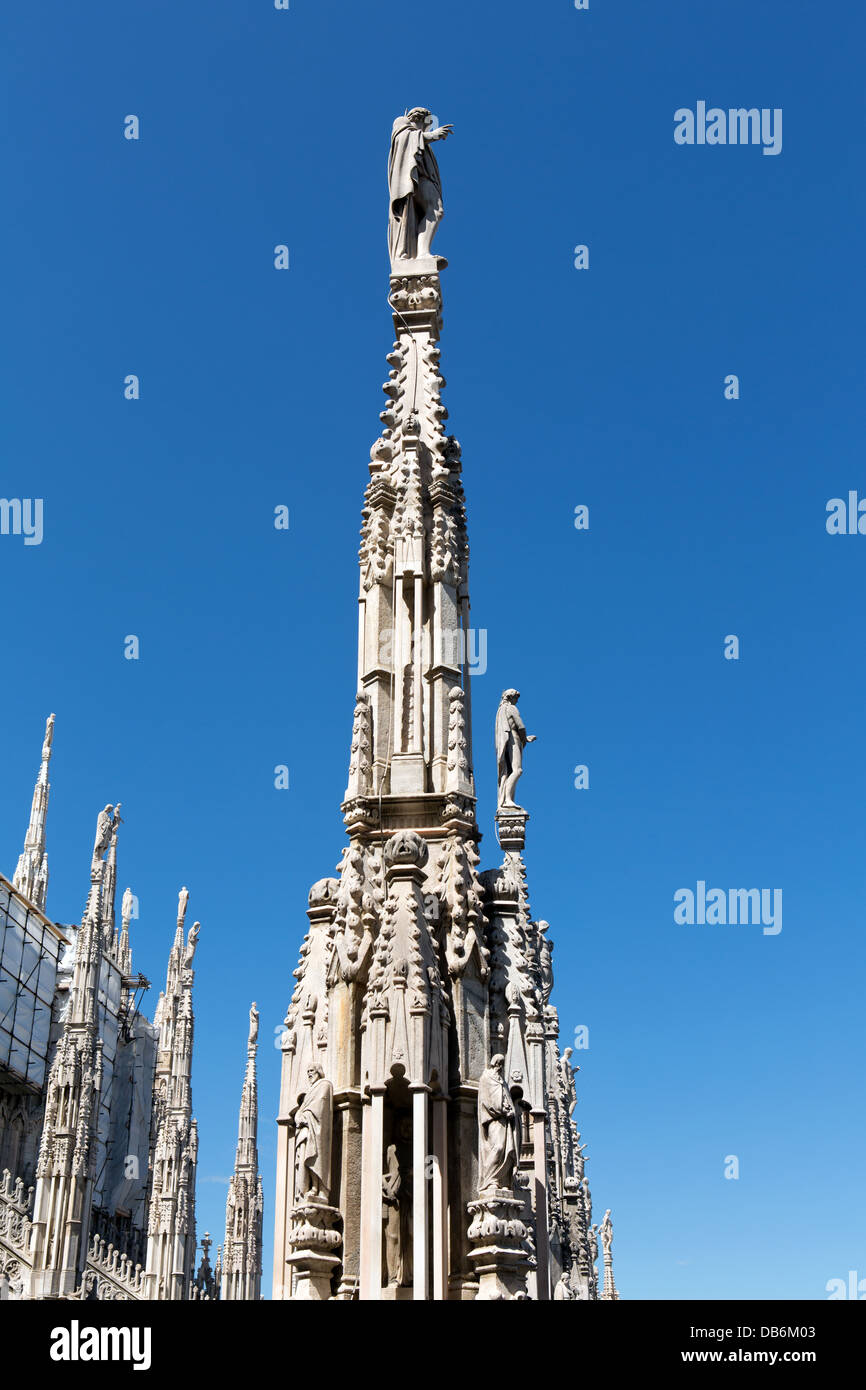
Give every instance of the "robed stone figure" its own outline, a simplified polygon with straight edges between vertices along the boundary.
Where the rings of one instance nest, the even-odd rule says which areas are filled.
[[[386,1171],[383,1177],[383,1205],[385,1270],[388,1286],[405,1287],[411,1285],[413,1272],[412,1255],[412,1183],[411,1160],[411,1126],[404,1117],[398,1126],[397,1141],[389,1145],[386,1154]]]
[[[528,735],[517,706],[520,693],[512,688],[503,692],[496,716],[495,729],[498,781],[498,807],[515,807],[514,794],[517,782],[522,774],[522,763],[523,749],[527,743],[535,741],[535,736]]]
[[[413,261],[430,257],[433,237],[443,214],[441,179],[436,159],[430,147],[432,142],[446,139],[453,128],[449,125],[432,129],[432,114],[425,108],[413,108],[395,121],[392,130],[388,171],[389,193],[389,219],[388,240],[392,269],[399,270],[399,261]]]
[[[330,1189],[331,1145],[333,1100],[333,1088],[318,1065],[312,1063],[307,1072],[309,1088],[295,1116],[295,1201],[308,1200],[328,1203]]]
[[[504,1079],[504,1057],[498,1053],[480,1077],[478,1097],[479,1151],[479,1195],[495,1189],[512,1191],[514,1174],[518,1162],[517,1117],[513,1101]]]

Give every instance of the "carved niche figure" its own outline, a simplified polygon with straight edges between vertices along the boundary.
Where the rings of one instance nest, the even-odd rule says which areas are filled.
[[[388,240],[392,269],[399,270],[399,262],[416,260],[431,256],[431,244],[443,212],[441,181],[437,161],[430,147],[432,142],[446,139],[454,128],[448,125],[432,129],[432,114],[425,108],[413,108],[395,121],[392,130],[388,172],[389,194],[389,217]]]
[[[496,1189],[511,1191],[519,1155],[517,1139],[517,1118],[514,1103],[504,1080],[504,1056],[497,1054],[482,1074],[479,1084],[478,1101],[479,1145],[479,1194]]]
[[[295,1201],[307,1200],[328,1203],[330,1182],[333,1091],[331,1083],[325,1078],[321,1067],[312,1062],[307,1069],[309,1087],[295,1116]]]
[[[495,733],[498,779],[498,807],[515,807],[514,794],[517,782],[522,774],[522,763],[523,749],[527,743],[535,741],[535,736],[527,734],[525,726],[517,708],[520,693],[512,688],[503,692],[496,716]]]
[[[412,1259],[412,1204],[410,1143],[411,1139],[411,1123],[405,1116],[399,1121],[398,1142],[388,1145],[386,1156],[386,1171],[383,1177],[383,1214],[385,1242],[385,1262],[388,1286],[403,1287],[411,1285],[413,1276]]]

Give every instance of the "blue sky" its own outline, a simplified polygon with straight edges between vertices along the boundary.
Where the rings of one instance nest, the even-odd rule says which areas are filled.
[[[49,832],[49,912],[67,922],[83,910],[96,812],[109,800],[124,803],[120,877],[141,899],[133,963],[161,987],[181,883],[203,928],[197,959],[194,1099],[201,1133],[198,1225],[221,1239],[251,999],[261,1008],[260,1123],[269,1288],[279,1054],[272,1046],[290,995],[310,882],[332,872],[345,841],[340,817],[354,697],[358,525],[389,347],[384,173],[391,122],[407,105],[426,104],[456,129],[439,153],[447,206],[435,249],[448,256],[442,360],[452,427],[462,444],[472,553],[473,624],[488,631],[488,670],[474,678],[475,756],[485,866],[495,862],[492,720],[502,687],[517,685],[533,744],[520,794],[532,815],[526,852],[534,912],[550,920],[563,1042],[585,1024],[578,1112],[598,1215],[613,1208],[615,1270],[624,1298],[824,1297],[827,1280],[866,1273],[863,1158],[864,767],[863,536],[828,537],[826,501],[866,487],[863,453],[862,15],[846,5],[605,3],[386,5],[296,0],[282,13],[265,0],[70,6],[55,1],[4,15],[5,208],[0,231],[6,277],[0,495],[44,499],[44,543],[0,535],[3,627],[1,870],[11,876],[24,835],[46,713],[57,711]],[[783,151],[674,144],[674,110],[697,104],[783,109]],[[673,893],[696,884],[783,889],[783,931],[675,924]],[[141,376],[141,400],[123,400],[126,374]],[[290,246],[291,270],[273,269],[275,244]],[[124,636],[140,637],[141,660],[124,660]],[[589,765],[590,789],[574,790],[574,765]],[[279,503],[292,512],[288,533],[271,526]],[[573,269],[574,245],[590,247],[589,270]],[[290,790],[274,790],[273,768],[289,765]],[[739,375],[740,400],[723,399],[726,374]],[[140,141],[122,138],[128,113],[141,120]],[[740,636],[740,661],[722,656],[729,633]],[[579,503],[591,508],[588,532],[572,524]],[[739,1180],[722,1176],[729,1154],[740,1160]]]

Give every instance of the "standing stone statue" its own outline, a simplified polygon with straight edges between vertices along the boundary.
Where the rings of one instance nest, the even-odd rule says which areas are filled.
[[[92,865],[96,866],[101,860],[109,846],[114,825],[113,819],[114,807],[108,803],[98,817],[93,854]]]
[[[613,1233],[610,1208],[605,1211],[603,1220],[599,1229],[604,1254],[606,1259],[610,1257]]]
[[[191,969],[201,928],[201,924],[196,920],[189,930],[187,938],[186,946],[182,962],[185,969]]]
[[[333,1089],[330,1081],[326,1080],[321,1067],[312,1062],[307,1070],[309,1088],[295,1116],[295,1202],[307,1200],[328,1203],[330,1184]]]
[[[256,1044],[258,1036],[259,1020],[259,1014],[254,1001],[251,1006],[249,1017],[249,1023],[248,1046],[252,1046]]]
[[[517,1136],[517,1116],[513,1101],[504,1080],[504,1056],[497,1054],[482,1074],[479,1084],[478,1101],[479,1143],[479,1196],[490,1190],[512,1191],[514,1175],[519,1156]]]
[[[570,1060],[574,1050],[569,1046],[565,1048],[560,1063],[560,1069],[568,1104],[568,1113],[570,1118],[573,1114],[577,1101],[575,1076],[580,1067],[571,1067]]]
[[[432,129],[432,115],[426,108],[414,108],[395,120],[392,131],[388,171],[389,193],[389,217],[388,240],[392,269],[397,272],[401,261],[417,261],[431,256],[431,244],[443,212],[441,181],[437,161],[430,147],[432,142],[446,139],[454,127],[448,125]]]
[[[390,1287],[405,1287],[412,1284],[412,1218],[411,1159],[407,1144],[411,1137],[411,1126],[405,1117],[400,1123],[398,1137],[403,1142],[389,1144],[386,1155],[386,1171],[383,1177],[383,1212],[385,1243],[385,1261],[387,1282]]]
[[[496,716],[495,731],[498,777],[498,807],[515,807],[514,794],[517,782],[522,774],[522,763],[523,749],[527,743],[535,741],[535,736],[527,734],[525,726],[517,708],[520,693],[512,688],[503,692]]]

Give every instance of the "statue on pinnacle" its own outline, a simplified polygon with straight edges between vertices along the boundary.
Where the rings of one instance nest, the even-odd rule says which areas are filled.
[[[517,708],[520,693],[514,689],[508,689],[503,692],[496,717],[495,732],[498,784],[498,809],[515,808],[514,795],[517,783],[523,771],[523,750],[527,743],[535,742],[535,736],[528,734]]]
[[[389,215],[388,242],[393,272],[423,273],[443,268],[446,263],[443,257],[433,258],[431,250],[432,241],[443,214],[441,180],[436,158],[431,148],[432,142],[446,139],[454,127],[449,125],[433,128],[433,118],[427,108],[414,108],[395,120],[392,131],[388,171],[389,193]]]

